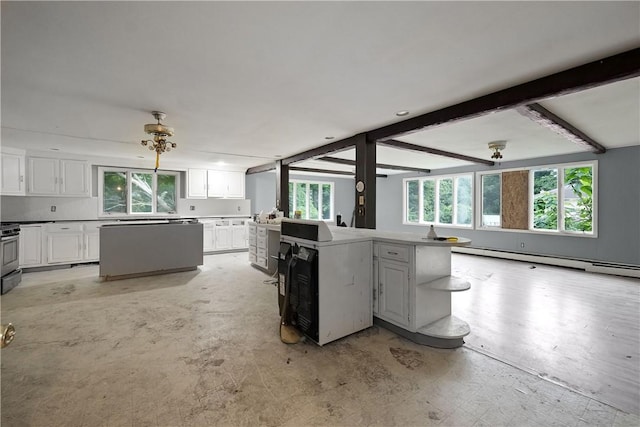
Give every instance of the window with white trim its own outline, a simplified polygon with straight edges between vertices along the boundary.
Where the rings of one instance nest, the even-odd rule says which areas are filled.
[[[403,223],[408,224],[430,224],[469,227],[473,225],[473,173],[456,175],[422,178],[407,178],[403,180],[403,194],[404,204]]]
[[[596,167],[594,162],[587,163],[575,163],[549,167],[531,168],[529,177],[530,181],[530,230],[547,231],[586,234],[595,234],[595,199]]]
[[[298,210],[302,219],[331,221],[334,217],[334,182],[314,182],[290,180],[289,185],[289,208],[290,216],[293,217]]]
[[[99,202],[100,216],[119,215],[139,215],[172,214],[176,213],[179,183],[179,172],[154,172],[150,170],[132,170],[120,168],[107,168],[99,167],[98,171],[99,179]]]

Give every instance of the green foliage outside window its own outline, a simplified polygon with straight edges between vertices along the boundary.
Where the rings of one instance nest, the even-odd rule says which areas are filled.
[[[435,180],[424,180],[423,183],[423,220],[426,222],[435,222],[436,193]]]
[[[290,217],[294,217],[295,211],[297,210],[301,211],[301,219],[324,220],[330,220],[332,213],[332,184],[300,182],[289,182],[289,207]]]
[[[576,231],[593,232],[593,175],[591,165],[586,167],[570,168],[564,169],[564,184],[571,188],[570,195],[565,196],[564,207],[564,211],[565,230],[570,231]]]
[[[457,178],[456,179],[456,187],[457,191],[456,198],[456,223],[460,225],[470,225],[472,221],[473,210],[472,201],[472,183],[471,176],[462,176]]]
[[[127,182],[126,173],[117,171],[105,171],[103,178],[103,211],[106,213],[127,213]]]
[[[153,175],[150,173],[136,173],[131,173],[131,210],[135,213],[152,213],[152,183]]]
[[[544,170],[534,171],[533,218],[533,229],[557,230],[558,208],[558,188],[557,169],[548,169]]]
[[[482,215],[501,215],[501,187],[500,174],[493,174],[491,175],[482,175]]]
[[[176,176],[174,175],[157,174],[157,196],[156,200],[157,206],[157,212],[167,213],[172,212],[176,212],[177,208],[176,203]]]
[[[407,201],[407,222],[419,222],[419,180],[406,181]]]
[[[452,224],[453,218],[453,179],[449,178],[439,180],[439,223],[444,224]]]

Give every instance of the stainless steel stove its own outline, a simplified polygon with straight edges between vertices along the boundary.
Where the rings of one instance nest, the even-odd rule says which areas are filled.
[[[4,294],[18,285],[21,281],[21,276],[22,272],[19,268],[19,241],[20,225],[16,223],[0,223],[0,259],[2,260],[1,271],[1,294]]]

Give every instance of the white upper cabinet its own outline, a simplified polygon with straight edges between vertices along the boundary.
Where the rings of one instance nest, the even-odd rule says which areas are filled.
[[[25,158],[24,154],[3,151],[1,154],[1,186],[0,193],[3,195],[25,195]]]
[[[30,195],[44,195],[49,196],[53,195],[72,196],[90,196],[90,168],[88,162],[79,160],[56,159],[35,157],[28,157],[28,189],[27,193]]]
[[[187,198],[194,199],[207,199],[207,169],[188,169],[187,174]]]
[[[241,198],[245,198],[245,172],[208,170],[208,197]]]
[[[72,160],[60,160],[60,174],[59,178],[60,184],[60,195],[79,196],[90,196],[90,169],[88,163],[84,161]]]

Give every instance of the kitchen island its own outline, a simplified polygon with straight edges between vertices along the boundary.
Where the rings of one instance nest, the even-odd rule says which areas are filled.
[[[136,223],[128,224],[124,222],[106,224],[100,227],[100,261],[99,276],[105,280],[112,280],[193,270],[203,263],[203,225],[197,222],[178,220],[174,221],[151,221],[145,224]]]

